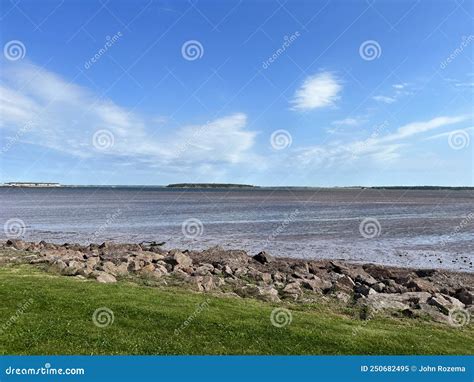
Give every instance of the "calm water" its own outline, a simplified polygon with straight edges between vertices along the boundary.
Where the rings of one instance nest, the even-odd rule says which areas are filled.
[[[315,258],[332,258],[406,266],[425,266],[473,271],[474,249],[474,191],[364,190],[175,190],[156,188],[85,188],[29,189],[0,188],[0,223],[5,226],[12,219],[20,219],[25,223],[22,238],[28,240],[43,240],[60,243],[67,242],[89,243],[110,240],[121,242],[166,241],[166,247],[192,248],[199,249],[218,244],[228,248],[239,248],[254,253],[264,249],[276,256]],[[361,233],[361,222],[367,218],[376,219],[379,225],[366,225],[365,238]],[[0,231],[0,238],[6,239],[5,229]]]

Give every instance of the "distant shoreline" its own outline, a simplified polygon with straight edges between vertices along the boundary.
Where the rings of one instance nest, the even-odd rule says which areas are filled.
[[[460,190],[474,190],[474,186],[332,186],[325,187],[323,186],[261,186],[234,184],[194,184],[190,183],[162,185],[64,185],[56,183],[47,184],[41,183],[36,183],[35,185],[17,183],[13,184],[0,184],[0,188],[26,188],[30,189],[45,188],[109,188],[126,188],[130,189],[134,188],[153,189],[203,189],[207,190],[220,189],[262,190],[283,190],[287,189],[294,190],[363,190],[367,189],[380,190],[451,190],[455,191]]]

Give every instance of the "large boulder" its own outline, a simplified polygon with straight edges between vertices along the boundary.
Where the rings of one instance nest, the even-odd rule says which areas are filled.
[[[456,298],[446,295],[438,293],[430,297],[427,301],[428,304],[437,307],[442,314],[448,315],[451,310],[456,309],[464,309],[464,304]]]
[[[287,297],[296,300],[301,296],[302,292],[302,290],[299,282],[295,282],[287,284],[284,288],[283,287],[282,293],[284,297]]]
[[[413,306],[416,306],[427,301],[431,296],[431,294],[426,292],[407,292],[401,294],[383,293],[369,294],[365,300],[364,298],[364,303],[371,307],[376,311],[381,310],[402,310],[409,309]]]
[[[69,276],[75,276],[81,273],[82,269],[84,268],[84,264],[80,262],[76,261],[70,261],[67,266],[63,268],[60,272],[62,275]]]
[[[424,291],[428,292],[433,293],[439,292],[439,288],[429,281],[421,278],[416,278],[418,279],[412,279],[408,281],[405,285],[409,290],[416,291]]]
[[[167,260],[176,268],[187,268],[192,266],[193,262],[193,261],[190,257],[179,251],[175,251],[171,258]]]
[[[376,291],[367,285],[363,284],[361,284],[354,287],[354,291],[356,294],[356,298],[357,296],[357,295],[362,296],[367,296],[372,295],[377,293]]]
[[[466,305],[472,305],[473,301],[473,293],[466,289],[466,288],[463,287],[456,290],[454,296],[456,298],[460,301]]]
[[[9,239],[8,241],[7,239],[6,245],[9,247],[11,247],[18,250],[25,250],[28,246],[29,245],[25,242],[21,240],[15,239]]]
[[[198,267],[194,270],[193,274],[199,276],[203,276],[210,275],[214,270],[214,266],[211,264],[204,263]]]
[[[373,264],[366,264],[362,267],[367,273],[373,277],[378,280],[386,279],[390,279],[394,277],[394,276],[391,270],[390,270],[385,267]]]
[[[105,272],[99,272],[99,273],[96,278],[96,280],[100,283],[114,283],[117,281],[115,277],[112,275]]]
[[[271,255],[264,251],[261,252],[257,254],[258,255],[253,256],[253,259],[262,264],[266,264],[272,261],[273,259]]]
[[[275,288],[271,287],[263,287],[251,284],[248,284],[240,288],[236,289],[237,294],[242,297],[247,297],[254,298],[265,301],[274,302],[279,302],[280,300],[278,296],[278,292]]]
[[[355,283],[352,279],[352,278],[346,275],[342,275],[342,276],[337,278],[333,285],[334,292],[335,291],[340,291],[348,293],[352,293]]]

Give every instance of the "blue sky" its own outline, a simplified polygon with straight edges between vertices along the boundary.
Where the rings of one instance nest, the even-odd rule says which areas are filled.
[[[469,1],[187,1],[1,1],[1,90],[0,181],[50,181],[70,184],[165,184],[175,182],[228,182],[267,185],[333,186],[358,185],[473,185],[473,128],[474,52],[473,3]]]

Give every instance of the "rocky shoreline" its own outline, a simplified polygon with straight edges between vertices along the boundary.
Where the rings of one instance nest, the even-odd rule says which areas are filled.
[[[112,243],[92,244],[85,246],[74,244],[59,245],[45,242],[27,242],[19,240],[9,240],[0,244],[0,267],[8,264],[27,263],[44,267],[61,275],[85,279],[94,279],[102,283],[115,283],[118,279],[143,280],[149,285],[179,285],[202,293],[222,293],[240,298],[253,298],[275,303],[286,300],[302,304],[331,299],[337,300],[343,304],[363,307],[362,311],[371,312],[385,311],[409,317],[430,316],[435,320],[448,323],[455,327],[468,324],[473,311],[474,273],[456,273],[442,270],[397,268],[371,264],[355,264],[331,260],[311,260],[276,258],[263,251],[251,257],[243,250],[225,250],[217,246],[203,251],[163,250],[162,243],[120,244]]]

